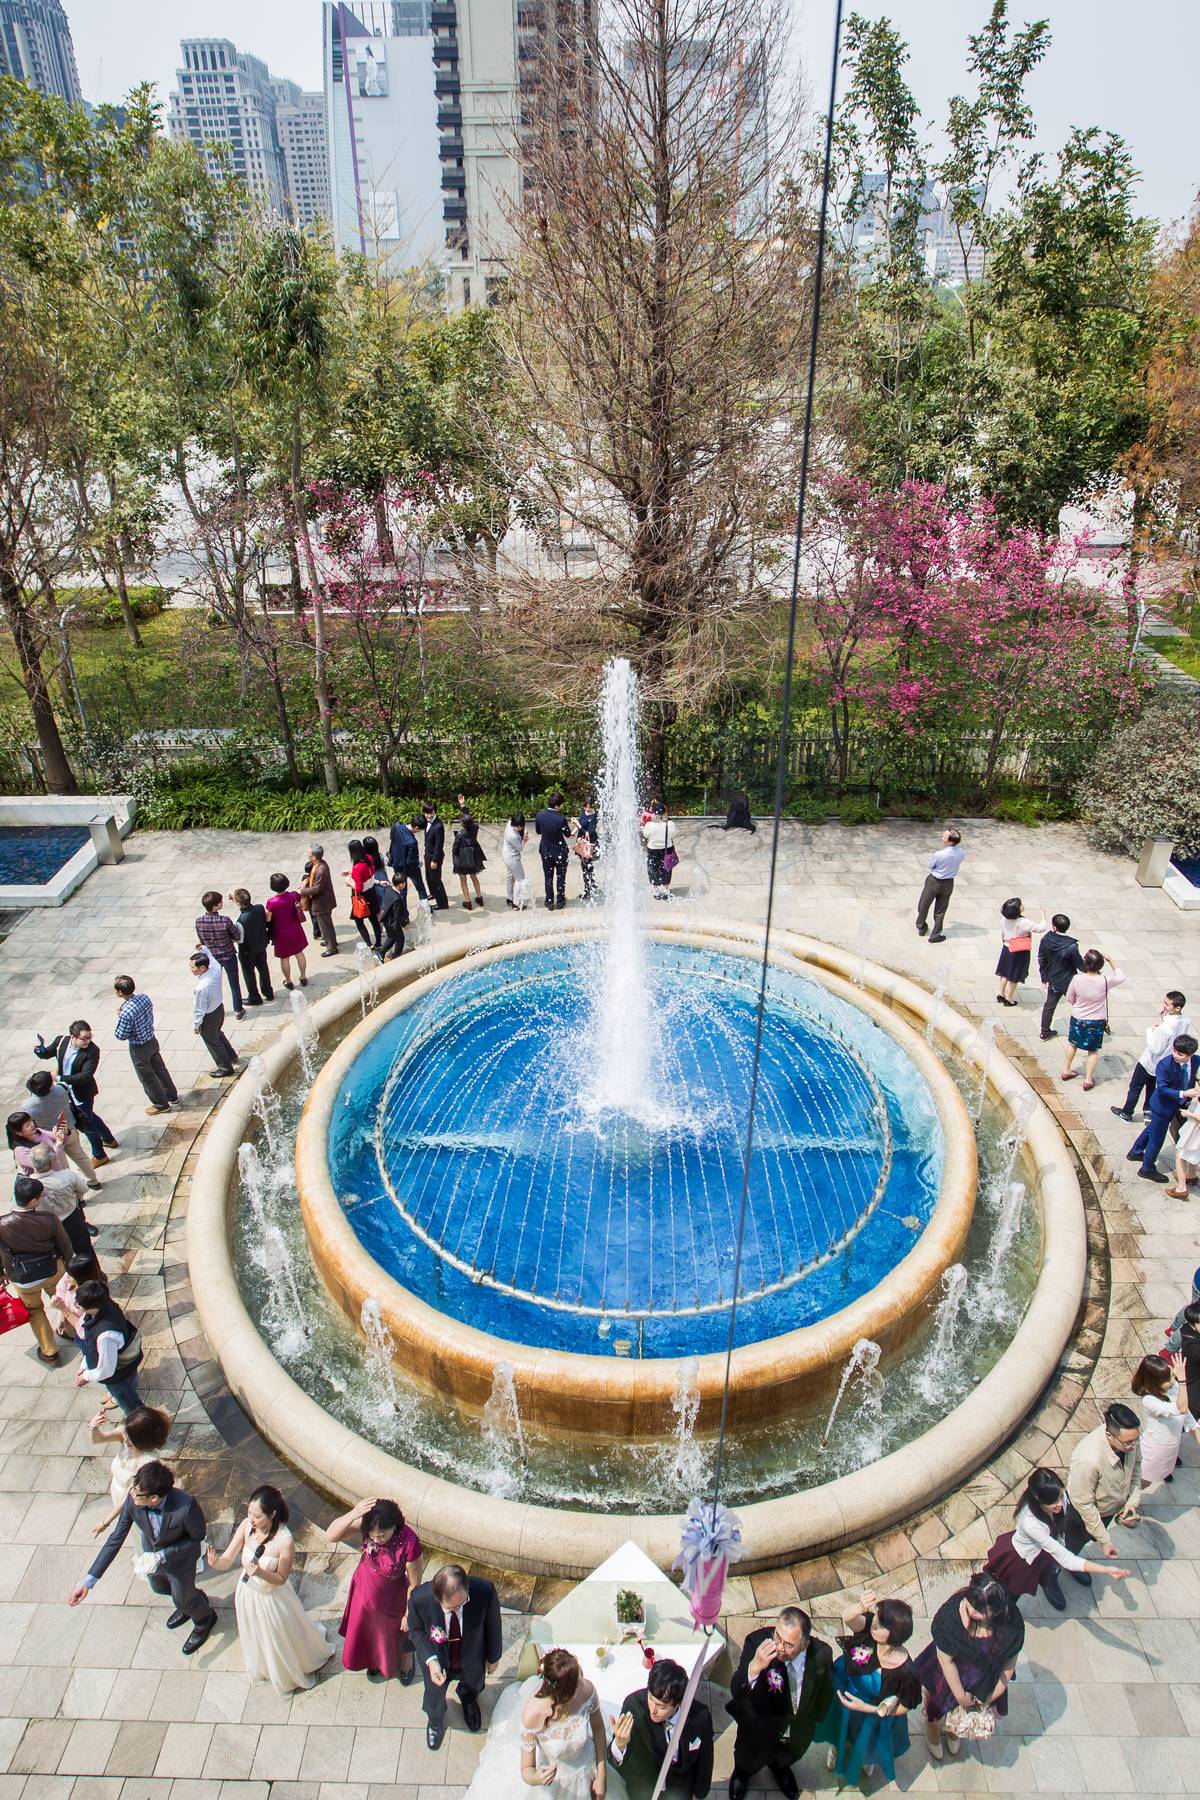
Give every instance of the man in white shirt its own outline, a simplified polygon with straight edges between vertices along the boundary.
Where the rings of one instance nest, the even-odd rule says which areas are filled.
[[[460,1565],[449,1564],[438,1571],[431,1580],[413,1589],[408,1602],[408,1630],[424,1682],[423,1710],[426,1715],[426,1742],[432,1752],[440,1747],[445,1725],[448,1686],[455,1683],[468,1731],[479,1732],[482,1722],[479,1696],[502,1655],[502,1631],[499,1601],[494,1585],[482,1577],[468,1576]]]
[[[1136,1104],[1141,1096],[1144,1113],[1148,1112],[1151,1097],[1155,1087],[1155,1072],[1158,1062],[1171,1051],[1176,1037],[1180,1035],[1196,1036],[1185,1010],[1187,997],[1179,990],[1171,990],[1164,995],[1157,1020],[1146,1031],[1146,1049],[1133,1070],[1125,1099],[1121,1106],[1110,1106],[1111,1113],[1133,1123]]]
[[[219,963],[211,959],[206,951],[197,951],[190,957],[190,966],[194,977],[193,1024],[194,1033],[201,1036],[213,1060],[217,1079],[230,1078],[236,1074],[237,1053],[223,1032],[225,1015],[222,997],[222,971]]]
[[[956,828],[947,828],[943,833],[941,847],[929,858],[928,871],[918,904],[916,922],[917,935],[926,936],[928,932],[927,917],[931,903],[933,908],[933,931],[929,938],[930,943],[941,943],[945,937],[943,926],[955,880],[965,855],[961,845],[961,835]]]
[[[664,1793],[672,1800],[704,1800],[710,1792],[713,1768],[713,1727],[710,1709],[696,1698],[690,1708],[681,1740],[678,1736],[680,1710],[689,1679],[683,1666],[661,1657],[651,1671],[645,1688],[627,1695],[615,1724],[608,1760],[621,1771],[630,1800],[650,1800],[669,1746],[672,1753]]]

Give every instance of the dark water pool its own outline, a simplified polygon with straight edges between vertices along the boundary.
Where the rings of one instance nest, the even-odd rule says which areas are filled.
[[[0,885],[44,885],[70,860],[75,853],[91,840],[88,826],[34,826],[0,826]]]
[[[1185,876],[1185,878],[1191,885],[1200,887],[1200,857],[1182,859],[1177,857],[1172,857],[1172,866]]]

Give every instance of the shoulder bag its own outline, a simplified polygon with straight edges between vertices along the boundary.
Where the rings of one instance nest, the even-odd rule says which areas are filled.
[[[29,1315],[27,1307],[19,1295],[12,1294],[4,1284],[0,1282],[0,1335],[29,1322]]]

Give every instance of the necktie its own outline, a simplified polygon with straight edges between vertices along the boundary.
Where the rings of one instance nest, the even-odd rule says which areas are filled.
[[[448,1667],[452,1670],[460,1670],[462,1666],[462,1636],[460,1619],[457,1611],[452,1611],[449,1618],[448,1641]]]

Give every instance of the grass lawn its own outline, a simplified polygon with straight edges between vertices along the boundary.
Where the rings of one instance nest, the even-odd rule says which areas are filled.
[[[1143,641],[1148,648],[1153,650],[1192,677],[1200,680],[1200,642],[1193,636],[1182,637],[1147,635]]]

